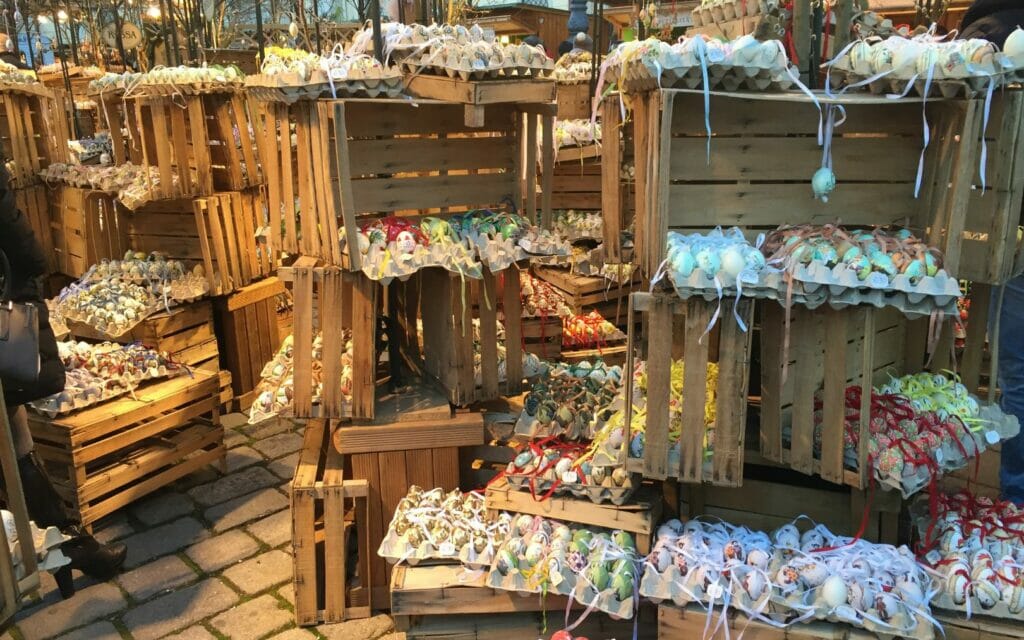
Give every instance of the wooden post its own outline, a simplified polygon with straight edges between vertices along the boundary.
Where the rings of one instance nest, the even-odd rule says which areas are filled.
[[[606,259],[613,262],[621,261],[620,233],[622,226],[622,192],[620,188],[620,180],[622,148],[620,143],[621,113],[617,100],[610,98],[601,102],[603,142],[601,150],[602,171],[601,176],[601,202],[603,221],[603,243]]]

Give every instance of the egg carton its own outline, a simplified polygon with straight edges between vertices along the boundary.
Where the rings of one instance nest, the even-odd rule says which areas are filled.
[[[934,276],[923,276],[916,284],[905,274],[897,274],[890,277],[878,272],[873,272],[864,280],[860,280],[854,271],[841,262],[831,269],[821,262],[813,261],[807,264],[797,264],[787,270],[791,277],[800,282],[805,293],[812,294],[819,289],[827,287],[829,299],[844,300],[844,295],[851,291],[857,291],[867,295],[876,291],[892,295],[903,295],[908,305],[919,305],[930,300],[936,309],[955,307],[956,301],[963,296],[958,281],[941,270]]]
[[[334,81],[335,93],[340,96],[378,98],[376,97],[395,98],[401,95],[404,87],[402,78],[398,76],[389,78]],[[325,90],[330,95],[330,86]]]
[[[597,504],[609,502],[619,507],[628,502],[640,485],[640,474],[630,474],[622,486],[615,486],[609,473],[604,482],[600,486],[575,483],[560,483],[555,490],[554,495],[570,494],[579,498],[586,498]],[[520,491],[531,491],[530,481],[532,476],[516,474],[505,474],[511,486]],[[554,481],[538,478],[534,478],[533,491],[537,496],[545,495],[551,488]]]
[[[492,565],[486,580],[487,586],[498,589],[523,593],[541,593],[568,596],[572,595],[575,589],[578,577],[572,572],[566,571],[553,578],[550,570],[544,577],[537,577],[532,573],[528,578],[519,567],[513,568],[504,576]],[[535,571],[543,571],[546,564],[546,556],[531,569]]]
[[[769,69],[751,65],[733,65],[711,64],[708,68],[708,91],[724,90],[732,92],[744,89],[754,91],[786,91],[795,87],[795,82],[787,73],[785,69]],[[616,74],[614,79],[626,93],[630,93],[650,90],[658,88],[665,89],[671,88],[696,90],[704,87],[703,71],[698,67],[663,68],[659,71],[641,61],[632,61]]]
[[[143,82],[132,88],[128,93],[153,97],[171,97],[180,95],[193,96],[228,93],[233,93],[244,88],[244,84],[240,81],[237,82],[207,82],[185,83],[155,82],[151,83]]]
[[[407,535],[397,535],[393,529],[389,529],[378,550],[378,554],[392,564],[404,562],[414,567],[424,561],[436,560],[441,561],[459,562],[472,570],[486,569],[493,562],[495,550],[493,541],[488,545],[483,552],[478,554],[469,542],[457,548],[447,540],[436,544],[426,540],[415,546],[409,544]]]
[[[927,79],[919,77],[913,79],[913,86],[908,91],[908,86],[911,82],[911,77],[902,77],[887,76],[866,84],[871,93],[877,95],[896,95],[923,98],[942,98],[949,99],[959,97],[969,98],[986,92],[991,82],[996,82],[997,87],[1015,80],[1013,75],[1001,74],[997,76],[975,76],[958,79],[933,79],[929,85]],[[868,78],[853,72],[833,67],[829,75],[831,87],[838,90],[846,86],[862,82]]]
[[[721,22],[750,17],[755,17],[761,13],[759,0],[731,0],[729,1],[717,2],[708,6],[699,6],[692,9],[690,13],[693,27],[698,28],[704,26],[710,26]]]
[[[712,302],[719,300],[724,297],[735,297],[740,294],[743,298],[763,299],[778,299],[784,283],[784,276],[779,272],[763,270],[755,274],[740,274],[740,276],[732,276],[721,271],[715,274],[711,274],[697,267],[685,278],[673,270],[667,270],[666,276],[672,288],[681,299],[696,297]],[[742,278],[739,283],[740,287],[737,287],[737,278]],[[715,282],[716,276],[722,289]]]
[[[311,85],[289,87],[246,86],[246,94],[257,100],[265,102],[280,102],[288,104],[293,104],[299,101],[319,99],[324,92],[329,92],[329,86],[320,84],[310,84]]]

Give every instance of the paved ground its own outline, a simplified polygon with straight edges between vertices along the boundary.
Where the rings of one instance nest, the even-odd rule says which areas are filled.
[[[109,583],[98,583],[76,574],[77,595],[63,602],[50,575],[44,575],[40,597],[17,615],[15,625],[0,640],[104,640],[117,639],[156,640],[167,637],[195,640],[258,640],[262,638],[349,640],[404,640],[404,634],[394,634],[391,620],[386,616],[315,628],[295,628],[293,611],[291,525],[287,490],[302,443],[301,427],[289,421],[272,421],[252,427],[245,425],[243,415],[225,416],[228,474],[208,468],[136,503],[97,524],[96,534],[102,541],[122,540],[129,545],[126,572]]]

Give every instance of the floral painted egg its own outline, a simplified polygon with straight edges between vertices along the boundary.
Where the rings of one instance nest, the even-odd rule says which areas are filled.
[[[777,546],[793,549],[799,548],[800,536],[798,529],[793,524],[787,524],[776,530],[774,534],[774,539]]]
[[[534,517],[527,515],[522,515],[516,519],[515,526],[516,533],[520,536],[524,536],[532,528]]]
[[[764,594],[767,584],[766,576],[760,571],[748,571],[742,580],[742,585],[744,590],[751,599],[755,601],[759,599]]]
[[[664,573],[672,563],[672,553],[664,546],[656,546],[649,557],[648,560],[654,567],[658,573]]]
[[[755,567],[763,571],[766,570],[771,559],[770,553],[759,547],[754,547],[747,555],[746,561],[748,565]]]
[[[523,556],[522,560],[525,560],[525,567],[531,567],[537,564],[543,558],[545,551],[544,545],[538,542],[531,542],[527,547]],[[520,567],[524,566],[522,562],[520,562]]]
[[[887,592],[876,593],[875,602],[875,608],[879,618],[883,621],[889,621],[899,612],[900,608],[899,600],[893,595]]]
[[[685,576],[689,573],[689,568],[688,563],[686,557],[682,554],[676,554],[674,557],[674,564],[679,571],[680,575]]]
[[[724,545],[722,553],[726,561],[733,560],[743,562],[745,558],[743,545],[737,540],[733,539],[730,540]]]
[[[506,549],[502,549],[497,555],[495,563],[496,570],[503,576],[505,576],[512,572],[517,566],[517,561],[515,556],[511,552]]]
[[[587,562],[586,554],[580,552],[575,550],[570,550],[566,559],[566,565],[575,573],[582,572],[586,566]]]
[[[828,571],[824,564],[811,562],[801,566],[799,570],[800,576],[808,586],[815,587],[822,585],[828,576]]]
[[[783,593],[788,593],[794,590],[799,586],[801,578],[799,573],[795,568],[790,565],[785,565],[778,570],[775,582],[777,583]]]

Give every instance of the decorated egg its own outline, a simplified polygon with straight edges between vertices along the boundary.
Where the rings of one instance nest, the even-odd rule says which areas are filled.
[[[799,531],[793,524],[785,524],[774,532],[774,539],[777,546],[794,549],[799,547],[800,537]]]
[[[603,563],[598,562],[591,564],[587,570],[586,577],[594,587],[596,591],[603,591],[609,586],[610,576]]]
[[[517,566],[517,561],[515,556],[508,549],[502,549],[497,555],[495,562],[495,569],[503,576],[505,576],[512,572]]]
[[[545,551],[543,544],[536,542],[531,542],[527,547],[522,559],[525,560],[525,565],[521,562],[520,564],[521,568],[526,567],[530,567],[537,564],[543,558]]]
[[[760,571],[748,571],[742,579],[742,585],[744,590],[751,599],[756,601],[764,594],[767,584],[767,580],[764,574]]]
[[[803,565],[798,569],[801,577],[808,586],[815,587],[822,585],[828,576],[828,570],[824,564],[814,562],[810,562]]]
[[[900,604],[898,599],[890,593],[886,592],[881,592],[876,594],[875,599],[875,608],[879,618],[883,621],[888,621],[894,617],[899,611]]]
[[[771,557],[769,553],[760,547],[755,547],[748,552],[746,559],[747,564],[763,571],[766,570],[770,561]]]

